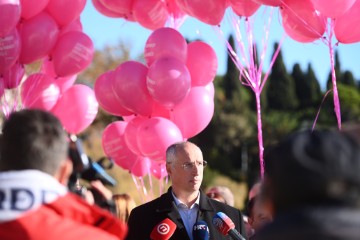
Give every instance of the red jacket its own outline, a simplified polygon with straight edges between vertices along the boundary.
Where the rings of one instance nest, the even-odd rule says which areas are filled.
[[[49,204],[46,204],[35,210],[31,210],[15,220],[0,223],[0,239],[9,240],[67,240],[115,240],[124,239],[127,232],[127,226],[108,212],[98,207],[89,205],[76,195],[69,193],[64,196]]]

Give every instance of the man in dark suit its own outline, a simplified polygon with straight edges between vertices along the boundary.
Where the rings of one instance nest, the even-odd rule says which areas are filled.
[[[230,236],[224,236],[216,229],[212,223],[212,219],[216,213],[221,212],[225,213],[235,224],[235,229],[244,236],[246,234],[241,212],[237,209],[207,197],[206,195],[200,188],[203,178],[203,172],[206,162],[199,147],[190,142],[182,142],[171,145],[167,150],[166,155],[167,171],[172,181],[172,187],[170,187],[167,193],[152,201],[134,208],[130,215],[128,223],[129,230],[127,240],[139,240],[150,239],[150,235],[153,229],[162,221],[167,218],[171,219],[176,225],[175,231],[170,239],[186,240],[187,239],[193,240],[192,232],[194,224],[199,221],[205,221],[208,226],[210,239],[231,239]]]

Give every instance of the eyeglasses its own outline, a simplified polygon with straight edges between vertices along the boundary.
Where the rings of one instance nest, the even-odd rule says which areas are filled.
[[[194,166],[199,167],[203,167],[204,169],[207,165],[207,161],[204,161],[200,162],[187,162],[181,165],[184,170],[188,170],[193,169]]]

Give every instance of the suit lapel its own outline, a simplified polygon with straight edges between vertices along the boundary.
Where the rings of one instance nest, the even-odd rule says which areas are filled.
[[[162,204],[160,204],[158,209],[156,210],[161,213],[162,212],[167,215],[168,218],[170,219],[175,223],[177,227],[174,234],[170,239],[188,240],[190,239],[188,235],[185,227],[181,217],[174,201],[171,190],[171,186],[167,193],[162,196]]]

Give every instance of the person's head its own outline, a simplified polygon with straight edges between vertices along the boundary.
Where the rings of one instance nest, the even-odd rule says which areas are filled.
[[[248,206],[248,222],[251,227],[255,232],[257,231],[263,226],[268,223],[272,221],[272,210],[270,202],[266,199],[264,199],[261,195],[257,195],[250,199],[247,208]]]
[[[211,198],[224,203],[231,206],[234,206],[234,196],[230,189],[228,187],[222,186],[216,186],[209,188],[206,193],[207,196]]]
[[[265,155],[265,172],[264,191],[273,201],[275,213],[288,210],[302,206],[346,205],[355,207],[360,205],[360,147],[353,139],[338,131],[321,130],[323,131],[304,131],[294,133],[274,147],[269,149]]]
[[[67,159],[68,151],[68,147],[67,136],[59,120],[51,113],[39,110],[22,110],[17,112],[12,113],[4,123],[2,131],[0,154],[1,158],[0,165],[0,171],[8,171],[27,170],[32,169],[41,171],[56,177],[63,183],[69,177],[62,174],[71,174],[71,165]],[[66,170],[66,172],[61,172]]]
[[[129,217],[132,210],[132,209],[136,207],[136,204],[134,200],[128,194],[124,193],[125,194],[114,194],[113,197],[112,196],[115,205],[116,211],[116,216],[121,220],[125,222],[127,222]]]
[[[203,178],[203,170],[206,165],[206,161],[203,160],[203,156],[201,151],[199,147],[194,144],[190,142],[180,142],[169,146],[166,152],[166,166],[168,174],[171,179],[174,192],[181,194],[188,194],[197,193],[200,188]]]

